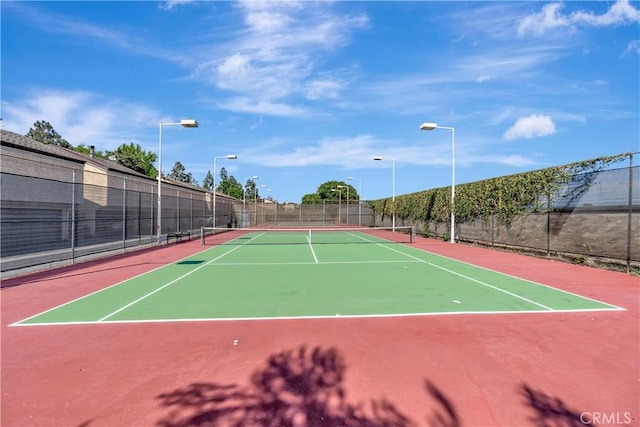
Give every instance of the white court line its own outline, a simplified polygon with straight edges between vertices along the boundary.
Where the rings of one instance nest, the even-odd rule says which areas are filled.
[[[625,309],[605,308],[598,309],[566,309],[547,311],[549,310],[528,310],[516,311],[512,310],[504,311],[466,311],[444,312],[408,313],[373,314],[357,315],[347,315],[341,314],[327,315],[294,316],[254,317],[210,318],[151,319],[139,320],[118,320],[96,321],[58,322],[49,322],[22,324],[13,324],[8,326],[26,327],[39,326],[89,325],[126,324],[165,323],[177,322],[179,323],[192,322],[215,322],[238,321],[256,321],[289,320],[328,319],[348,319],[371,318],[387,318],[410,317],[445,316],[476,315],[532,314],[545,314],[549,315],[561,313],[581,313],[615,311],[626,311]]]
[[[377,245],[385,248],[392,251],[422,262],[447,272],[454,275],[464,278],[471,281],[509,295],[527,302],[538,306],[543,308],[547,310],[554,311],[554,309],[542,304],[527,298],[476,279],[454,271],[414,256],[397,250],[379,243],[376,243]],[[374,242],[361,236],[355,236],[364,240],[375,243]]]
[[[240,262],[222,263],[210,264],[209,267],[226,266],[254,266],[277,265],[283,266],[294,265],[313,265],[318,264],[323,265],[346,264],[371,264],[412,263],[424,263],[424,261],[418,260],[372,260],[370,261],[364,260],[362,261],[335,261],[309,262],[311,261],[303,262]]]
[[[580,298],[605,305],[612,308],[580,309],[551,309],[543,305],[530,301],[548,311],[475,311],[423,313],[368,315],[343,315],[337,318],[361,318],[421,316],[475,314],[561,313],[579,312],[626,311],[626,309],[551,286],[497,271],[491,269],[430,252],[417,248],[412,248],[427,254],[465,264],[548,288]],[[111,288],[122,284],[139,277],[174,264],[166,264],[154,269],[62,304],[7,326],[41,326],[54,325],[132,323],[183,322],[208,321],[259,320],[298,319],[333,318],[335,316],[301,316],[279,317],[219,318],[189,319],[170,319],[121,321],[103,320],[117,313],[115,312],[97,321],[62,322],[22,323],[29,320]],[[468,277],[414,256],[387,246],[382,243],[370,240],[358,235],[350,233],[357,237],[413,259],[413,261],[359,261],[325,262],[320,264],[384,263],[413,262],[424,263],[473,281],[523,299],[519,296]],[[245,265],[270,265],[307,264],[312,265],[316,263],[228,263],[210,264],[260,236],[258,235],[242,245],[237,246],[230,250],[193,270],[192,272],[206,266]],[[195,255],[189,255],[179,261],[189,259]],[[155,291],[138,300],[138,301],[156,292]],[[169,286],[172,282],[163,286]]]
[[[226,252],[211,260],[206,263],[199,266],[177,278],[135,300],[130,303],[107,315],[98,320],[100,322],[105,320],[143,300],[175,283],[183,278],[188,276],[202,268],[208,265],[236,250],[247,244],[260,236],[265,233],[257,235],[241,245],[236,246]]]
[[[9,326],[19,326],[20,323],[45,314],[58,309],[87,298],[96,294],[100,293],[138,278],[156,271],[176,264],[193,257],[198,254],[191,254],[177,261],[160,266],[148,271],[139,274],[114,284],[74,299],[41,312],[21,320]],[[205,252],[211,250],[211,248],[204,250],[198,253]]]
[[[519,280],[550,289],[582,299],[587,300],[608,306],[618,310],[626,310],[625,308],[621,307],[601,301],[572,292],[568,291],[549,285],[512,275],[512,274],[505,273],[471,263],[442,255],[433,253],[419,248],[412,248],[424,253],[430,255],[460,263],[491,272],[514,278]],[[427,263],[441,269],[442,267],[424,260],[412,256],[403,252],[381,245],[386,248]],[[364,239],[368,241],[374,242],[367,239]]]
[[[308,244],[308,245],[310,249],[316,264],[318,263],[318,259],[314,250],[311,242],[311,238],[308,236],[306,237]]]
[[[453,261],[457,262],[487,271],[510,277],[543,287],[544,287],[573,296],[594,302],[612,307],[619,310],[626,310],[625,308],[604,302],[569,291],[565,290],[546,284],[523,278],[510,274],[491,269],[491,268],[481,266],[446,256],[434,253],[418,248],[413,248],[415,249],[428,254]]]

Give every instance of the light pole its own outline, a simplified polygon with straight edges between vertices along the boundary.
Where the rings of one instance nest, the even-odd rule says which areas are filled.
[[[354,178],[350,176],[346,178],[348,179],[346,180],[352,180],[356,179],[359,181],[358,194],[359,195],[358,200],[358,206],[359,204],[358,211],[358,225],[361,226],[361,204],[362,206],[361,199],[361,194],[362,196],[361,189],[361,179],[359,178]]]
[[[395,176],[395,158],[391,158],[392,164],[392,231],[395,231]],[[376,161],[380,161],[384,160],[384,158],[380,156],[376,156],[372,159]]]
[[[162,165],[162,130],[163,126],[182,126],[186,128],[198,128],[198,122],[194,119],[184,119],[179,122],[159,122],[159,139],[158,162],[158,182],[157,211],[158,209],[157,218],[157,244],[160,244],[161,232],[161,201]]]
[[[247,182],[250,180],[255,180],[260,178],[257,176],[253,176],[251,177],[246,178],[245,183],[243,190],[243,204],[247,205],[246,204],[246,196]],[[255,186],[255,183],[254,184]]]
[[[261,198],[262,204],[262,223],[266,223],[265,207],[264,205],[265,197],[263,197]],[[266,191],[272,191],[272,189],[270,188],[266,188],[269,186],[265,185],[260,186],[266,189]]]
[[[349,186],[338,185],[337,188],[342,189],[346,188],[347,195],[346,198],[346,206],[347,210],[346,215],[346,223],[348,226],[349,222]]]
[[[452,145],[452,173],[451,196],[451,204],[450,208],[451,212],[451,219],[450,242],[455,244],[455,128],[453,127],[441,126],[435,123],[424,122],[420,127],[420,130],[426,130],[443,129],[451,131]]]
[[[257,206],[257,195],[258,193],[257,188],[256,186],[254,193],[254,208],[255,224],[257,227],[258,223]],[[267,186],[268,185],[265,184],[261,185],[261,188],[266,188]]]
[[[248,215],[248,213],[246,207],[246,190],[248,185],[246,184],[251,180],[255,180],[260,178],[257,176],[253,176],[245,179],[245,183],[243,189],[243,215]],[[247,225],[250,225],[250,218],[247,222]],[[254,183],[254,192],[255,190],[255,181]],[[243,224],[244,222],[244,218],[243,218]]]
[[[212,224],[214,229],[216,225],[216,183],[215,185],[216,179],[215,180],[216,173],[216,159],[220,159],[224,158],[232,160],[237,159],[237,155],[232,154],[228,154],[230,155],[214,157],[213,162],[213,220]]]
[[[337,191],[339,192],[339,201],[338,220],[338,224],[341,224],[341,196],[342,186],[338,184],[337,188],[333,188],[330,190],[334,192]]]

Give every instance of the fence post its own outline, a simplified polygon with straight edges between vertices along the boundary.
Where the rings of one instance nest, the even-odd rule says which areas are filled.
[[[633,197],[633,153],[629,153],[629,176],[628,199],[628,213],[627,236],[627,247],[626,272],[630,274],[631,254],[632,225]]]
[[[550,240],[551,226],[550,222],[551,216],[551,197],[549,192],[547,192],[547,204],[546,208],[547,212],[547,217],[546,238],[546,247],[547,257],[550,253]]]
[[[75,251],[76,241],[75,243],[76,238],[75,234],[76,226],[76,203],[75,199],[76,187],[75,189],[76,183],[76,169],[72,169],[72,181],[71,190],[72,194],[71,201],[71,253],[72,263],[75,263]]]
[[[491,217],[491,245],[494,246],[495,244],[495,213],[492,212]]]
[[[122,232],[123,252],[127,251],[126,250],[126,200],[127,196],[126,183],[126,178],[123,178],[123,190],[122,215]]]
[[[150,194],[152,195],[151,199],[150,203],[151,203],[150,211],[151,215],[150,228],[150,236],[152,240],[154,236],[154,226],[156,222],[156,209],[154,209],[155,204],[153,200],[153,196],[155,195],[155,188],[154,183],[150,185],[151,190]]]

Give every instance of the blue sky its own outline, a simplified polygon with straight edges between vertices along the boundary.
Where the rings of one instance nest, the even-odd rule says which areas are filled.
[[[157,153],[160,122],[194,118],[201,125],[196,130],[165,125],[162,132],[163,171],[168,172],[177,160],[201,183],[213,166],[213,158],[236,153],[238,160],[217,159],[216,168],[225,167],[239,182],[256,175],[261,195],[296,202],[328,180],[349,180],[365,199],[389,198],[394,192],[392,174],[395,168],[395,195],[451,185],[452,131],[445,129],[419,131],[420,123],[431,122],[455,128],[456,184],[640,149],[640,2],[584,2],[409,2],[393,1],[163,2],[1,2],[2,68],[1,88],[3,129],[25,134],[36,120],[47,120],[71,144],[95,145],[102,152],[131,141]]]

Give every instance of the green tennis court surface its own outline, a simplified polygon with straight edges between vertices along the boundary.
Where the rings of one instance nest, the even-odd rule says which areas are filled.
[[[621,308],[550,287],[432,254],[391,240],[398,240],[399,232],[333,231],[323,232],[292,231],[274,233],[262,231],[242,234],[230,240],[223,236],[198,254],[125,281],[18,322],[14,326],[85,323],[297,318],[348,316],[368,317],[473,313],[497,313],[617,310]]]

